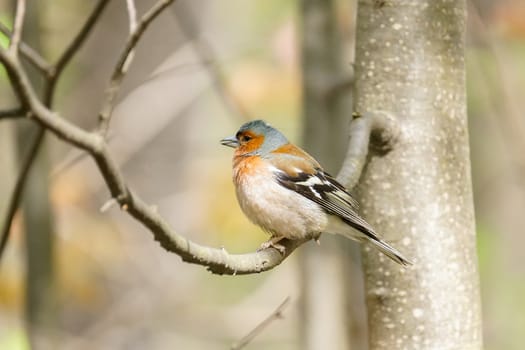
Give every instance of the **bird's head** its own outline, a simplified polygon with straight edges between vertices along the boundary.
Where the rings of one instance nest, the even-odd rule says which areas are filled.
[[[277,130],[262,120],[255,120],[243,124],[235,135],[221,140],[222,145],[228,146],[236,149],[236,155],[243,156],[255,155],[264,156],[268,154],[272,151],[284,145],[289,143],[285,136]]]

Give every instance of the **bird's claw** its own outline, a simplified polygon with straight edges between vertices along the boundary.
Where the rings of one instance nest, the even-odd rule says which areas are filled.
[[[278,244],[279,241],[283,239],[283,237],[274,237],[267,241],[262,243],[258,249],[256,250],[259,252],[269,248],[273,248],[277,250],[283,255],[284,255],[286,249],[284,245]]]

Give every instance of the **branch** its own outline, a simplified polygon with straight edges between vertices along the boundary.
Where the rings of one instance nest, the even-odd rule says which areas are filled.
[[[26,181],[29,175],[31,167],[38,153],[40,146],[45,134],[45,128],[38,128],[37,134],[33,140],[27,155],[24,161],[16,182],[13,192],[10,198],[6,216],[0,239],[0,262],[10,234],[12,222],[20,203],[22,196]]]
[[[352,122],[350,123],[349,136],[349,143],[343,164],[337,178],[340,182],[344,184],[350,189],[356,186],[358,182],[365,164],[370,146],[384,153],[390,150],[397,139],[399,132],[399,128],[395,119],[385,112],[378,111],[376,112],[367,112],[362,114],[354,113]]]
[[[134,0],[126,0],[128,14],[129,20],[129,31],[131,35],[136,29],[137,25],[137,13],[135,4]]]
[[[3,119],[10,119],[23,117],[25,112],[24,108],[20,107],[15,107],[17,108],[12,108],[0,111],[0,120]]]
[[[19,44],[19,49],[21,56],[25,59],[39,71],[45,76],[49,76],[50,67],[49,63],[36,51],[28,45],[22,41]],[[0,22],[0,32],[4,34],[9,39],[13,36],[9,28]]]
[[[129,36],[123,50],[120,55],[106,90],[106,98],[99,114],[99,131],[102,135],[106,135],[109,127],[110,120],[114,106],[114,101],[120,88],[122,81],[126,74],[133,59],[133,51],[145,31],[153,20],[166,8],[175,0],[160,0],[147,12],[143,16],[133,32]]]
[[[288,296],[271,314],[260,323],[256,327],[240,340],[232,345],[230,349],[233,350],[239,350],[243,348],[250,342],[259,334],[270,324],[274,321],[283,317],[282,313],[289,303],[291,298]]]
[[[18,53],[22,34],[24,17],[25,17],[26,4],[25,0],[18,0],[17,3],[14,22],[13,28],[13,32],[11,38],[9,46],[9,50],[13,55],[17,55]]]

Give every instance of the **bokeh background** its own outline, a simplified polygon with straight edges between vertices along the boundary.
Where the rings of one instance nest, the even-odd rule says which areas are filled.
[[[301,88],[297,1],[180,0],[157,19],[138,46],[135,60],[123,86],[110,130],[110,148],[132,187],[159,211],[178,232],[197,242],[241,253],[253,251],[268,237],[244,218],[237,204],[231,182],[231,150],[219,145],[220,138],[233,134],[243,121],[262,117],[283,131],[291,140],[301,143]],[[273,322],[249,347],[253,349],[297,349],[300,287],[298,260],[293,255],[273,271],[257,275],[228,277],[211,275],[203,267],[183,263],[178,256],[165,252],[145,229],[115,208],[101,214],[99,209],[110,196],[92,162],[51,136],[46,151],[51,173],[48,179],[56,247],[55,253],[58,335],[62,349],[223,349],[246,334],[288,296],[292,297],[282,319]],[[482,292],[485,349],[523,349],[525,342],[525,265],[524,261],[525,165],[525,4],[522,0],[469,1],[467,64],[469,124]],[[75,58],[60,83],[57,108],[67,118],[87,129],[95,127],[107,80],[129,29],[124,1],[112,1],[86,45]],[[18,213],[9,245],[0,265],[0,349],[26,349],[28,344],[24,321],[24,301],[26,269],[22,217]],[[40,1],[28,3],[38,7],[38,36],[44,57],[56,58],[81,25],[95,1],[75,0]],[[5,211],[19,165],[14,121],[0,122],[0,216]],[[346,61],[351,69],[355,20],[355,2],[339,1],[338,18]],[[4,71],[0,71],[0,103],[4,108],[13,105]],[[11,23],[11,4],[6,0],[0,1],[0,21]],[[154,2],[136,1],[141,14]]]

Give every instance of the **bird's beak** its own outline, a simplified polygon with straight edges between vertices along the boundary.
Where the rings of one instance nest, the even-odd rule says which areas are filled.
[[[239,143],[236,137],[235,136],[231,136],[221,140],[220,142],[222,145],[230,147],[235,148],[239,146]]]

